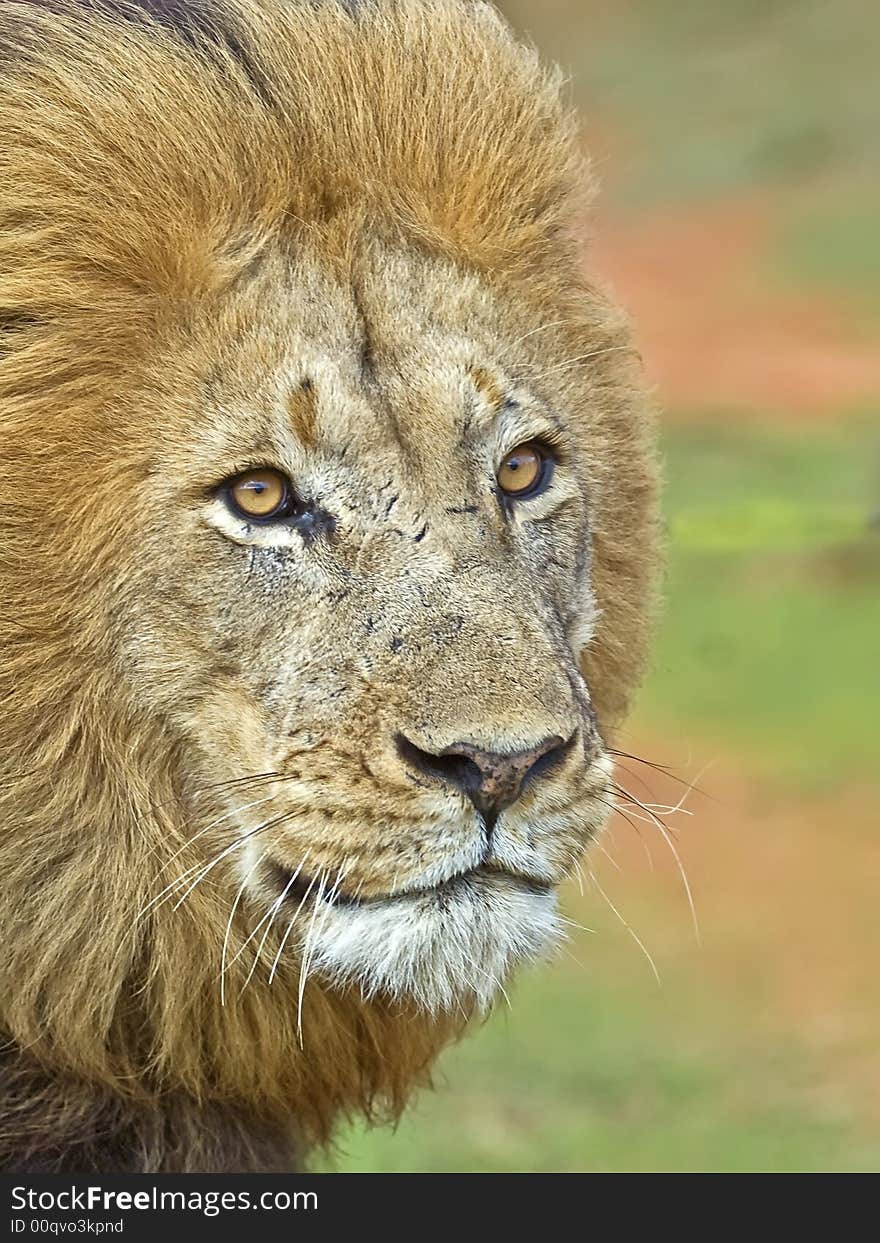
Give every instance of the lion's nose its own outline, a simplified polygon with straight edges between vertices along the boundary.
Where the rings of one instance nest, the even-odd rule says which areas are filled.
[[[554,735],[525,750],[513,752],[490,752],[465,742],[456,742],[438,752],[425,751],[400,734],[396,738],[399,755],[409,764],[427,775],[463,792],[471,801],[487,823],[493,825],[501,811],[515,802],[520,796],[526,783],[556,767],[569,751],[574,740],[574,735],[566,741]]]

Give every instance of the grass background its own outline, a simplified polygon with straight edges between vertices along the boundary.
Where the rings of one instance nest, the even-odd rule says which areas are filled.
[[[615,821],[587,890],[566,893],[566,911],[579,925],[558,962],[519,978],[505,1007],[442,1060],[435,1092],[423,1094],[397,1129],[350,1130],[326,1162],[331,1169],[388,1171],[751,1170],[866,1170],[880,1168],[880,991],[877,980],[880,861],[880,429],[873,378],[851,374],[875,339],[880,306],[880,145],[877,140],[874,50],[880,37],[880,8],[857,0],[727,0],[603,3],[509,0],[510,19],[567,66],[605,182],[604,219],[626,218],[631,236],[648,236],[657,218],[701,221],[704,214],[758,204],[768,223],[728,288],[705,288],[684,325],[698,358],[702,317],[749,286],[750,295],[725,328],[748,343],[750,361],[767,366],[750,387],[707,372],[702,399],[660,380],[670,548],[666,615],[651,675],[627,738],[636,753],[673,766],[672,779],[633,764],[629,788],[671,804],[710,761],[684,813],[668,818],[695,892],[703,937],[697,945],[675,861],[652,826]],[[806,366],[832,341],[841,397],[785,399],[786,386],[771,383],[776,340],[754,332],[755,309],[768,305],[783,327],[788,382],[801,344]],[[638,304],[641,284],[631,271],[619,294]],[[660,987],[631,932],[650,950],[662,980]],[[679,279],[692,280],[685,241]]]

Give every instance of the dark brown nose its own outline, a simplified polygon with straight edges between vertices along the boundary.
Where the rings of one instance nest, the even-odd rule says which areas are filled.
[[[526,784],[555,767],[570,750],[575,735],[566,742],[559,736],[548,737],[534,747],[522,751],[505,753],[489,752],[465,742],[457,742],[436,753],[423,750],[399,733],[396,740],[398,752],[405,761],[425,774],[465,793],[489,826],[493,826],[499,814],[519,798]]]

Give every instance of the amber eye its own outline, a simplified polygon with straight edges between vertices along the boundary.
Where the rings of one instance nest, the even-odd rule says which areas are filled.
[[[281,521],[296,510],[296,501],[290,480],[278,470],[267,468],[248,471],[230,480],[224,487],[225,495],[228,505],[236,515],[250,521],[261,523]]]
[[[506,455],[502,461],[497,474],[498,483],[505,495],[517,499],[527,499],[544,491],[549,484],[553,471],[553,459],[548,451],[539,442],[531,441],[519,446]]]

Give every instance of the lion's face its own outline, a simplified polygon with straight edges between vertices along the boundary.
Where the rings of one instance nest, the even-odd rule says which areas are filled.
[[[303,1144],[326,1139],[342,1110],[398,1113],[436,1054],[518,961],[538,954],[557,936],[556,892],[601,824],[610,798],[609,744],[644,669],[659,551],[656,472],[649,407],[625,316],[584,271],[577,242],[584,163],[575,121],[561,104],[558,77],[515,41],[491,5],[463,0],[386,0],[382,5],[223,0],[200,4],[0,4],[0,913],[0,1032],[45,1067],[118,1096],[221,1102],[285,1127],[292,1111]]]
[[[590,498],[583,434],[552,386],[552,372],[566,363],[541,344],[541,325],[498,299],[474,277],[413,250],[375,242],[361,246],[344,280],[314,255],[268,259],[222,299],[169,324],[154,364],[157,392],[151,399],[131,544],[137,565],[125,577],[118,659],[126,686],[174,734],[200,865],[220,859],[216,876],[289,938],[323,977],[446,1007],[466,993],[488,999],[513,962],[541,951],[555,934],[555,892],[602,821],[609,767],[578,661],[595,623],[589,580]]]

